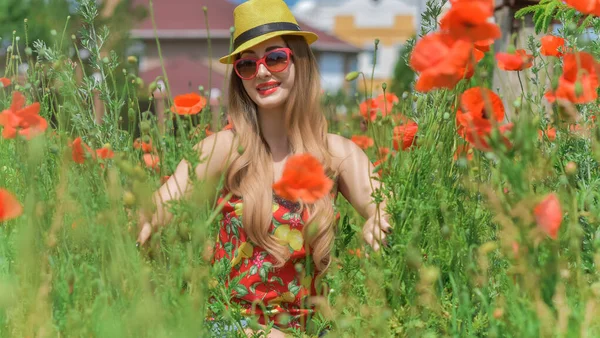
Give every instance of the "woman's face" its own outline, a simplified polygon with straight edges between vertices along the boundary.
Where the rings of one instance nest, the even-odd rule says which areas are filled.
[[[281,37],[275,37],[240,53],[240,60],[245,61],[235,66],[244,75],[251,74],[256,67],[252,67],[255,60],[263,58],[265,54],[269,54],[264,63],[259,63],[255,78],[247,79],[242,78],[242,82],[245,89],[250,98],[255,102],[259,109],[266,110],[281,109],[288,98],[294,83],[295,75],[295,68],[291,55],[286,67],[285,60],[287,56],[285,49],[289,49]]]

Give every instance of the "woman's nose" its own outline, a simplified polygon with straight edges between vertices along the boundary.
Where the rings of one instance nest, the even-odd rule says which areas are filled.
[[[257,76],[261,78],[265,78],[270,76],[271,74],[267,68],[264,64],[259,64],[258,69],[258,71]]]

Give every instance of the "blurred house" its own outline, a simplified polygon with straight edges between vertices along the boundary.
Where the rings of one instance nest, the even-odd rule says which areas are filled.
[[[296,17],[307,22],[311,25],[330,33],[364,50],[358,57],[358,69],[366,74],[369,80],[373,69],[374,39],[380,39],[378,47],[374,71],[373,91],[376,93],[380,91],[381,83],[385,82],[389,84],[392,79],[395,66],[398,59],[400,49],[406,41],[414,35],[416,30],[415,19],[420,9],[419,2],[411,0],[402,1],[394,0],[300,0],[293,8]],[[325,72],[330,71],[338,71],[335,60],[328,60],[323,67]],[[358,81],[359,90],[364,90],[363,81]],[[370,90],[369,82],[366,89]]]
[[[132,37],[138,40],[137,45],[130,52],[139,58],[140,77],[147,83],[154,81],[158,76],[162,76],[163,72],[155,37],[159,38],[162,55],[172,96],[198,90],[199,86],[203,86],[205,91],[210,91],[211,105],[217,105],[227,92],[228,77],[232,67],[220,64],[218,58],[230,52],[230,29],[233,25],[233,11],[236,4],[223,0],[200,1],[194,0],[154,0],[154,12],[156,24],[156,33],[154,32],[150,15],[132,30]],[[335,81],[336,86],[332,87],[330,78],[343,79],[346,73],[353,70],[360,49],[327,33],[299,21],[300,26],[304,29],[315,31],[321,38],[311,46],[320,65],[333,58],[339,61],[340,66],[334,74],[323,74],[322,79],[323,85],[328,89],[338,89],[347,84],[340,81]],[[148,0],[132,0],[133,6],[148,7]],[[204,6],[207,6],[208,32],[205,22]]]

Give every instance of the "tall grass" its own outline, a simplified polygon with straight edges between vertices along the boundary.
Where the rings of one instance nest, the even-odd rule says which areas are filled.
[[[513,146],[509,150],[493,136],[494,152],[475,152],[473,160],[452,158],[457,147],[465,142],[457,136],[454,116],[458,93],[486,77],[481,68],[472,83],[461,83],[456,90],[442,90],[426,94],[406,93],[394,109],[414,119],[419,125],[417,146],[393,156],[385,165],[382,179],[394,230],[388,248],[368,256],[349,254],[348,249],[370,250],[360,242],[362,219],[340,195],[338,206],[341,213],[333,265],[325,279],[331,290],[312,330],[332,323],[331,337],[386,337],[483,336],[498,337],[599,336],[600,285],[596,265],[600,264],[598,227],[600,180],[598,168],[600,132],[589,118],[598,114],[597,103],[577,107],[579,121],[569,120],[567,110],[545,104],[542,97],[553,72],[553,62],[538,56],[535,67],[522,74],[528,84],[518,100],[506,107],[515,126],[510,136]],[[15,40],[8,55],[9,70],[26,61],[30,66],[25,79],[0,91],[0,107],[8,108],[12,89],[24,92],[30,101],[42,103],[41,115],[52,123],[46,134],[29,141],[0,139],[0,186],[11,190],[25,206],[23,216],[0,225],[0,337],[205,337],[215,333],[205,320],[210,310],[220,327],[239,324],[240,316],[234,311],[225,311],[230,292],[222,287],[229,267],[210,264],[210,253],[219,220],[214,218],[214,201],[220,182],[194,182],[193,196],[170,206],[175,219],[143,249],[136,248],[136,211],[150,202],[150,195],[183,157],[196,164],[200,160],[192,148],[203,136],[203,123],[210,120],[211,112],[205,108],[197,122],[167,112],[166,130],[159,130],[156,118],[140,109],[139,101],[149,94],[139,90],[137,77],[129,66],[118,64],[118,55],[101,56],[110,32],[93,25],[97,13],[91,1],[82,1],[81,46],[90,51],[89,66],[101,73],[100,82],[87,73],[80,82],[75,73],[82,60],[59,53],[59,46],[37,41],[30,46]],[[565,217],[557,240],[549,238],[536,227],[532,208],[550,191],[558,194]],[[116,157],[99,163],[89,158],[83,165],[72,162],[70,142],[78,136],[95,149],[109,143]],[[138,130],[153,141],[162,162],[158,172],[147,168],[132,143]],[[360,133],[357,105],[352,105],[348,116],[332,114],[337,131],[347,136]],[[380,145],[391,147],[392,119],[385,118],[367,126]],[[97,124],[93,93],[98,93],[106,108],[102,122]],[[555,141],[537,135],[551,120],[559,131]],[[37,60],[18,53],[26,47],[35,49]],[[424,19],[432,20],[439,11],[433,4]],[[562,32],[577,47],[574,31]],[[530,50],[537,54],[538,43],[531,39]],[[582,126],[583,133],[571,130],[574,123]],[[596,44],[586,49],[598,55]],[[560,17],[567,24],[575,20],[571,17]],[[375,148],[367,150],[375,162]]]

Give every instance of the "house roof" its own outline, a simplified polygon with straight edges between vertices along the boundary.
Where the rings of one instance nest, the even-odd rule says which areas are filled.
[[[156,35],[160,38],[167,39],[171,38],[182,39],[207,39],[206,22],[203,7],[207,8],[208,23],[211,39],[230,39],[230,29],[233,25],[233,11],[236,6],[228,1],[224,0],[214,0],[210,1],[204,0],[197,1],[181,0],[172,0],[168,1],[154,1],[153,6],[157,30]],[[322,51],[332,51],[354,53],[359,53],[361,49],[319,29],[318,29],[298,20],[299,25],[305,30],[311,31],[319,36],[319,40],[313,44],[313,48]],[[132,31],[132,35],[138,38],[147,39],[155,37],[151,18],[148,10],[148,15]],[[133,5],[148,8],[148,0],[132,0]]]
[[[219,89],[220,91],[227,90],[222,86],[226,83],[226,79],[223,74],[213,69],[212,73],[206,61],[201,59],[195,60],[185,56],[171,57],[165,61],[165,67],[169,81],[171,94],[172,96],[184,94],[191,92],[197,92],[199,86],[203,86],[205,90],[209,90],[209,74],[211,74],[210,87]],[[141,72],[140,77],[147,83],[154,81],[157,77],[163,75],[161,64],[158,64],[150,68]],[[212,94],[212,99],[216,98]],[[224,96],[225,92],[220,95]]]

